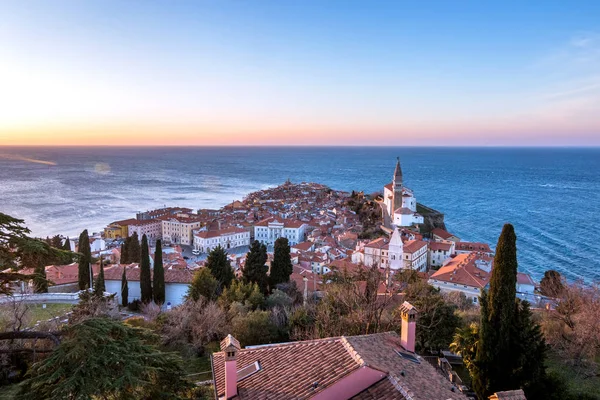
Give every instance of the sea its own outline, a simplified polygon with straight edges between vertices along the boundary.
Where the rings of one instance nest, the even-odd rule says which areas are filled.
[[[167,206],[184,206],[192,208],[219,208],[254,191],[282,184],[288,179],[294,182],[319,182],[337,190],[375,192],[391,181],[397,156],[401,161],[405,185],[413,189],[418,201],[444,213],[447,229],[464,240],[489,243],[494,248],[503,225],[510,222],[516,227],[519,269],[539,280],[547,269],[555,269],[572,281],[600,282],[600,148],[502,148],[412,147],[0,147],[0,212],[23,219],[34,235],[43,237],[59,234],[75,237],[84,229],[96,232],[112,221],[133,217],[136,212]]]

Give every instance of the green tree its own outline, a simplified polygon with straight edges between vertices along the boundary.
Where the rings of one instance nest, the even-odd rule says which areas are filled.
[[[517,268],[516,236],[512,225],[506,223],[499,238],[488,292],[483,290],[480,298],[481,312],[481,319],[475,360],[471,365],[470,371],[474,389],[480,398],[485,398],[494,392],[524,387],[527,398],[531,400],[542,398],[543,388],[547,378],[544,367],[546,345],[538,325],[533,321],[528,303],[517,301],[516,296]]]
[[[106,290],[105,283],[104,269],[103,260],[101,256],[100,259],[100,266],[99,271],[94,287],[94,294],[98,296],[103,296],[103,295]]]
[[[561,274],[554,270],[546,270],[543,277],[540,283],[540,291],[542,295],[554,298],[562,297],[561,296],[563,293],[565,288],[563,283]]]
[[[267,249],[265,245],[256,240],[252,244],[250,250],[247,255],[243,271],[243,278],[246,283],[257,283],[260,289],[263,293],[267,293],[268,279],[267,273],[268,269],[266,264],[267,260]]]
[[[219,300],[224,306],[229,306],[233,303],[240,303],[254,310],[263,306],[265,299],[260,289],[256,283],[244,283],[234,279],[229,287],[224,289]]]
[[[126,275],[126,269],[124,265],[123,268],[122,278],[121,285],[121,303],[123,307],[127,307],[128,303],[128,283]]]
[[[460,319],[455,313],[457,307],[453,304],[446,302],[438,289],[424,282],[420,281],[409,286],[406,292],[406,300],[416,307],[419,313],[417,318],[416,339],[416,347],[418,351],[427,351],[436,352],[447,348],[453,339],[454,333],[461,323]]]
[[[290,248],[288,239],[283,237],[276,239],[274,247],[274,258],[270,270],[269,283],[272,290],[276,285],[280,283],[288,282],[293,271],[293,267],[290,256]]]
[[[27,380],[22,383],[20,395],[24,398],[30,398],[56,400],[69,399],[163,399],[181,398],[184,391],[189,390],[191,384],[185,379],[181,359],[173,353],[163,353],[150,343],[158,342],[159,338],[150,331],[139,328],[134,328],[108,318],[92,318],[69,327],[64,331],[62,342],[50,355],[32,366]]]
[[[150,268],[150,263],[149,250],[147,238],[145,234],[142,236],[141,251],[140,276],[140,280],[141,298],[142,303],[149,303],[153,300],[152,291],[152,280]]]
[[[162,249],[161,240],[157,240],[156,245],[154,262],[153,279],[153,290],[154,302],[159,305],[165,303],[165,281],[163,263]]]
[[[208,268],[200,268],[194,275],[192,282],[188,288],[187,297],[190,298],[194,301],[198,301],[202,297],[209,301],[215,300],[217,296],[217,292],[219,285],[217,279],[213,276]]]
[[[255,345],[271,343],[278,338],[278,327],[271,321],[269,312],[257,310],[249,312],[245,315],[241,315],[235,318],[232,323],[232,333],[239,341],[244,346]]]
[[[126,239],[127,247],[128,263],[141,263],[142,255],[142,249],[140,246],[140,239],[135,231],[132,236],[131,236]]]
[[[68,251],[72,251],[69,237],[67,236],[62,247],[62,249]]]
[[[79,259],[78,278],[78,282],[79,290],[83,290],[91,287],[91,282],[90,271],[92,258],[91,257],[91,252],[88,232],[86,228],[79,236],[78,247]]]
[[[213,276],[217,279],[221,287],[229,287],[232,281],[235,277],[226,253],[224,249],[220,245],[215,248],[211,250],[207,258],[206,266],[210,271]]]
[[[124,264],[123,265],[131,263],[129,262],[128,247],[129,247],[127,241],[129,238],[125,239],[125,240],[121,246],[120,264]]]
[[[27,235],[31,232],[24,225],[24,221],[10,216],[6,214],[0,213],[0,294],[8,294],[12,293],[12,283],[19,280],[23,281],[27,281],[34,278],[38,279],[38,283],[43,283],[42,278],[46,274],[41,272],[40,265],[46,266],[46,260],[52,260],[67,256],[72,256],[71,253],[53,248],[43,241],[32,238]],[[29,268],[36,269],[37,266],[39,274],[35,276],[31,274],[24,274],[22,269]],[[39,289],[44,289],[40,285]]]

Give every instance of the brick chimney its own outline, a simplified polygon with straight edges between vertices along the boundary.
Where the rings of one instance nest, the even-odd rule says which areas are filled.
[[[223,351],[225,355],[225,399],[230,399],[237,396],[237,353],[240,349],[240,344],[230,333],[220,344],[221,351]]]
[[[401,326],[401,344],[404,349],[413,352],[415,351],[416,320],[417,314],[416,308],[406,301],[401,305],[400,309],[402,321]]]

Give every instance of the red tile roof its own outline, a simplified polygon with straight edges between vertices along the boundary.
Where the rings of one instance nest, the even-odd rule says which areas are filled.
[[[450,251],[452,244],[443,242],[429,242],[429,249],[433,251]]]
[[[268,345],[242,349],[237,352],[237,370],[259,361],[261,366],[260,370],[246,378],[238,381],[238,399],[309,399],[334,385],[358,369],[368,367],[384,373],[388,376],[375,384],[365,388],[353,398],[359,399],[403,399],[401,392],[409,393],[414,400],[436,399],[447,400],[461,400],[467,398],[461,393],[452,391],[453,384],[447,380],[430,364],[422,359],[417,363],[401,357],[396,351],[404,351],[400,344],[400,339],[394,331],[370,335],[341,337]],[[213,376],[217,397],[223,396],[225,383],[224,360],[224,352],[213,353]]]
[[[474,253],[469,253],[467,254],[460,254],[455,257],[433,274],[432,274],[430,278],[436,280],[451,283],[455,283],[458,285],[465,285],[477,288],[484,288],[489,281],[491,273],[489,273],[477,267],[475,262],[478,257],[484,257]]]
[[[165,275],[165,283],[186,283],[188,284],[192,282],[194,271],[180,268],[174,268],[170,269],[165,269],[164,273]],[[116,280],[121,281],[124,266],[120,265],[116,265],[105,269],[105,280]],[[140,269],[138,263],[126,265],[126,275],[128,281],[140,281]],[[153,272],[151,269],[151,275]]]
[[[491,250],[488,244],[476,242],[457,242],[455,245],[455,250],[458,251],[475,251],[482,252],[491,253]]]
[[[411,240],[404,243],[403,250],[404,253],[412,254],[427,246],[427,242],[419,240]]]
[[[431,234],[442,238],[443,239],[447,240],[456,235],[454,235],[440,228],[434,228],[431,232]]]
[[[225,228],[224,229],[216,230],[202,231],[195,234],[195,236],[205,239],[208,238],[212,238],[229,235],[241,233],[247,233],[248,231],[242,228],[233,227]]]

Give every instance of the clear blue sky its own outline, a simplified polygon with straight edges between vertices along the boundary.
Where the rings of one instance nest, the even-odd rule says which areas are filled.
[[[0,144],[185,144],[361,144],[426,145],[430,144],[481,145],[600,145],[600,1],[307,1],[87,1],[0,1]]]

